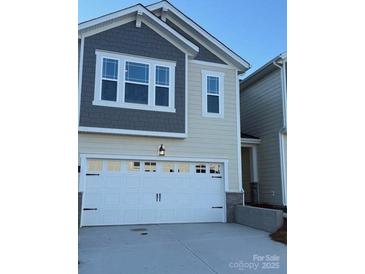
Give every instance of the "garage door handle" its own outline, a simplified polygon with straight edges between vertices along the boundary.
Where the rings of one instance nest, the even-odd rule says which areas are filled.
[[[161,200],[161,193],[159,193],[159,203]]]
[[[97,174],[87,173],[86,176],[99,176],[101,174]]]
[[[221,206],[214,206],[211,208],[224,208]]]
[[[92,210],[97,210],[97,208],[84,208],[83,210],[85,211]]]
[[[158,202],[158,193],[156,193],[156,202]]]
[[[222,176],[212,176],[212,178],[222,178]]]

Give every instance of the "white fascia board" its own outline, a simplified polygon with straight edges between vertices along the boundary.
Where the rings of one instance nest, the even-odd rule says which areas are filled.
[[[138,14],[144,20],[150,23],[155,24],[155,28],[158,26],[162,29],[168,34],[172,37],[176,39],[184,48],[190,55],[196,55],[199,51],[199,47],[194,44],[173,29],[154,15],[153,13],[144,7],[140,4],[124,9],[117,12],[113,13],[79,24],[79,35],[85,31],[87,32],[87,29],[93,26],[100,24],[119,18],[121,19],[121,24],[129,23],[131,19],[123,21],[123,17],[127,17],[135,12],[136,18]],[[100,32],[109,29],[108,27],[104,26],[100,28]],[[115,27],[116,23],[110,24],[110,28]],[[93,34],[99,33],[98,31],[94,29]],[[149,25],[150,28],[154,25]]]
[[[167,132],[151,131],[135,130],[119,129],[107,128],[89,127],[79,126],[78,130],[79,132],[90,133],[102,133],[107,134],[128,135],[144,136],[155,137],[159,137],[178,138],[186,138],[188,134],[184,133],[177,133]]]
[[[210,34],[202,28],[173,6],[169,3],[164,1],[149,5],[146,7],[151,11],[162,8],[170,11],[177,16],[183,21],[190,26],[205,38],[209,41],[214,44],[220,49],[228,55],[237,62],[239,63],[246,68],[246,70],[250,68],[250,64],[235,53],[224,45]]]
[[[93,19],[89,20],[85,22],[80,23],[78,27],[79,32],[83,30],[98,24],[104,23],[104,22],[115,19],[119,17],[122,17],[131,13],[139,11],[141,6],[142,5],[138,4],[137,5],[126,8],[119,11],[115,12]]]

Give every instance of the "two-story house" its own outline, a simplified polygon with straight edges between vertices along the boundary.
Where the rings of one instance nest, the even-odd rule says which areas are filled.
[[[81,226],[158,223],[201,222],[224,222],[232,220],[234,204],[243,204],[241,158],[239,76],[251,65],[167,1],[162,1],[148,6],[138,4],[79,24],[79,181],[79,191],[82,195],[81,214]]]
[[[245,196],[245,202],[249,204],[265,204],[278,206],[282,207],[287,205],[287,190],[286,167],[287,133],[286,112],[287,90],[286,86],[287,70],[287,54],[283,53],[271,60],[256,71],[241,81],[240,85],[241,93],[241,130],[243,181]]]

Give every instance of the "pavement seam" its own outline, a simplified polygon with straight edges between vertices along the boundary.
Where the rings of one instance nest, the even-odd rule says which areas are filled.
[[[197,254],[194,251],[181,241],[180,240],[173,237],[176,242],[177,242],[181,245],[188,251],[193,255],[200,261],[208,267],[208,268],[212,273],[219,274],[218,272],[214,270],[212,266],[211,266],[205,261]],[[171,235],[171,231],[169,230],[168,231]]]

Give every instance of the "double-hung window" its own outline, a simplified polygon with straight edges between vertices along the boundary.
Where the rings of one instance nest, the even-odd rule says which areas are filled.
[[[169,67],[160,66],[156,66],[156,71],[155,94],[155,105],[158,106],[168,106],[169,104],[169,92],[170,86],[169,88],[170,83],[169,78]]]
[[[176,64],[174,61],[170,61],[127,55],[96,50],[96,67],[94,105],[157,111],[170,112],[175,112],[175,68]]]
[[[104,58],[102,60],[102,70],[101,91],[101,100],[110,101],[117,101],[118,78],[118,59]]]
[[[223,118],[224,114],[224,93],[223,89],[224,83],[224,74],[219,72],[202,71],[202,115],[206,117],[210,117]]]
[[[149,65],[147,64],[133,62],[125,61],[125,102],[127,103],[148,104],[148,97],[149,75]]]

